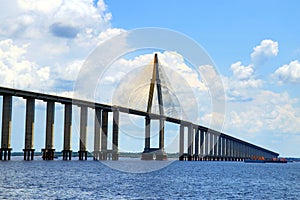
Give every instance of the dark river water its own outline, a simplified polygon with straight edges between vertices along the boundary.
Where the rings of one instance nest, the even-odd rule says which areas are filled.
[[[31,161],[25,161],[17,160],[6,162],[0,162],[0,199],[300,199],[300,163],[276,164],[259,164],[236,162],[204,162],[194,161],[190,162],[146,161],[140,161],[136,159],[126,159],[119,161],[106,161],[102,163],[97,161],[63,161],[59,160],[53,161],[43,161],[39,160]]]

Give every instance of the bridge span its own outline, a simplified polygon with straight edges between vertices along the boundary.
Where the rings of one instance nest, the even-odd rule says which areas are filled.
[[[64,105],[64,125],[63,160],[71,160],[72,156],[71,142],[72,130],[72,105],[80,107],[80,123],[79,160],[86,160],[88,155],[87,146],[87,134],[88,108],[94,109],[95,113],[94,120],[94,146],[93,155],[95,160],[106,160],[110,158],[117,161],[119,157],[119,112],[145,117],[145,143],[141,160],[166,160],[167,156],[165,149],[165,122],[175,123],[179,125],[179,160],[207,160],[240,161],[249,158],[255,157],[274,158],[279,156],[279,154],[220,132],[190,122],[167,116],[164,112],[164,103],[162,92],[161,78],[164,74],[159,65],[157,54],[155,54],[153,64],[152,75],[148,97],[147,111],[108,105],[95,102],[41,93],[0,87],[0,93],[3,97],[2,122],[2,129],[0,155],[0,160],[10,160],[11,155],[12,103],[13,97],[20,97],[26,99],[25,133],[24,160],[34,160],[34,150],[35,100],[41,100],[46,102],[46,116],[45,145],[42,151],[42,156],[44,160],[53,160],[55,152],[53,139],[54,129],[55,105],[59,103]],[[151,148],[151,121],[159,120],[159,148]],[[108,149],[109,112],[113,113],[112,130],[112,148]],[[157,92],[157,97],[159,109],[159,114],[152,113],[154,94],[155,87]]]
[[[54,127],[55,105],[59,103],[64,105],[64,123],[63,160],[72,160],[71,140],[72,124],[72,105],[80,107],[80,123],[79,160],[87,160],[87,154],[86,141],[87,135],[87,124],[88,108],[95,109],[94,136],[94,151],[92,152],[95,160],[106,160],[111,157],[114,160],[118,160],[119,126],[119,112],[145,117],[145,147],[142,159],[149,160],[156,156],[156,160],[162,160],[166,159],[166,154],[164,148],[164,127],[165,122],[171,122],[179,125],[179,160],[211,160],[234,161],[241,161],[248,158],[257,157],[273,158],[279,156],[279,154],[220,132],[186,121],[158,114],[155,114],[133,109],[116,106],[107,105],[94,102],[34,92],[15,89],[0,87],[0,93],[3,97],[2,122],[1,144],[0,155],[0,160],[11,160],[11,142],[12,116],[12,99],[15,97],[21,97],[26,99],[25,131],[24,152],[24,160],[34,160],[34,138],[35,100],[41,100],[46,102],[46,115],[45,146],[42,150],[44,160],[53,160],[55,151],[53,138],[54,132]],[[150,128],[151,120],[159,120],[160,127],[159,136],[159,148],[150,148]],[[112,132],[112,149],[108,149],[107,141],[108,133],[108,114],[110,111],[113,115]],[[185,145],[185,134],[187,134],[187,145]]]

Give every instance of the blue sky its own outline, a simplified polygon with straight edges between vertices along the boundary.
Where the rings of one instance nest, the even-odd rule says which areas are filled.
[[[299,24],[300,14],[298,10],[300,3],[296,1],[191,1],[186,2],[180,1],[100,1],[94,2],[89,0],[72,2],[56,1],[14,1],[4,0],[0,10],[0,76],[2,80],[1,86],[40,91],[63,95],[71,95],[76,78],[84,61],[95,48],[100,43],[111,37],[133,29],[147,27],[160,27],[174,30],[191,38],[204,48],[214,62],[224,84],[226,99],[226,111],[223,131],[236,137],[241,138],[280,153],[284,156],[300,156],[300,98],[299,94],[300,76],[300,28]],[[17,150],[21,150],[23,143],[23,119],[19,112],[24,112],[24,101],[16,100],[14,108],[14,122],[18,128],[13,128],[12,147]],[[44,112],[41,108],[36,118],[39,122],[36,129],[35,144],[37,149],[43,148],[44,142],[43,130]],[[62,115],[62,107],[58,106],[55,139],[55,149],[61,149]],[[118,71],[123,72],[132,65],[138,65],[148,57],[144,56],[131,61],[126,59],[119,63]],[[209,117],[209,105],[201,104],[204,108],[199,113],[199,122],[206,124]],[[76,126],[74,126],[73,148],[77,150]],[[194,83],[190,75],[184,75],[189,84]],[[176,59],[176,66],[182,66],[182,60]],[[118,81],[117,74],[116,75],[109,80]],[[44,103],[37,104],[43,109]],[[170,54],[162,52],[162,57]]]

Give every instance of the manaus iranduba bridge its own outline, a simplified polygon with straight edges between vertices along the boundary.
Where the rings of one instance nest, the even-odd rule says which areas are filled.
[[[162,70],[160,69],[157,54],[155,54],[152,69],[152,76],[149,88],[148,95],[147,110],[134,109],[120,106],[115,106],[84,100],[22,90],[0,87],[0,93],[3,97],[2,107],[2,126],[1,139],[0,160],[10,160],[12,150],[11,145],[13,97],[20,97],[26,99],[25,123],[24,160],[34,160],[34,153],[35,151],[34,144],[35,108],[36,99],[46,102],[46,110],[45,145],[42,151],[42,158],[45,160],[53,160],[55,156],[54,141],[54,132],[55,104],[64,104],[64,120],[63,143],[62,151],[63,155],[63,160],[72,160],[72,154],[71,142],[72,132],[72,106],[78,106],[80,109],[80,136],[78,156],[80,160],[87,160],[88,153],[87,148],[87,137],[88,109],[94,109],[94,135],[93,142],[94,144],[92,153],[94,160],[105,160],[110,159],[115,160],[119,160],[119,116],[120,112],[130,115],[135,115],[145,117],[145,128],[144,147],[141,159],[144,160],[167,160],[167,154],[165,151],[165,121],[179,125],[179,160],[194,160],[242,161],[246,159],[262,157],[266,159],[278,158],[279,154],[269,150],[236,138],[218,131],[174,117],[166,115],[163,109],[165,109],[161,83]],[[159,122],[159,144],[158,148],[151,148],[151,121],[156,120]],[[158,101],[158,107],[159,113],[152,112],[152,107],[154,99]],[[109,123],[109,113],[112,113],[112,123]],[[108,125],[112,124],[111,133],[108,132]],[[109,134],[111,134],[112,141],[108,140]],[[156,89],[156,95],[153,94]],[[111,145],[107,144],[111,141]]]

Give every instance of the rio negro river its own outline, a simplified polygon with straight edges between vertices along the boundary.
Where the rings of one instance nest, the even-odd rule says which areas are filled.
[[[150,172],[144,173],[130,173],[113,169],[108,166],[112,161],[124,167],[137,167],[140,169],[146,168],[150,165],[161,164],[168,161],[141,161],[134,159],[100,162],[91,160],[85,161],[63,161],[59,160],[51,161],[27,161],[15,160],[7,162],[4,161],[0,162],[0,199],[300,199],[300,163],[276,164],[245,163],[241,162],[199,162],[201,161],[183,162],[177,161],[167,164],[164,168]]]

